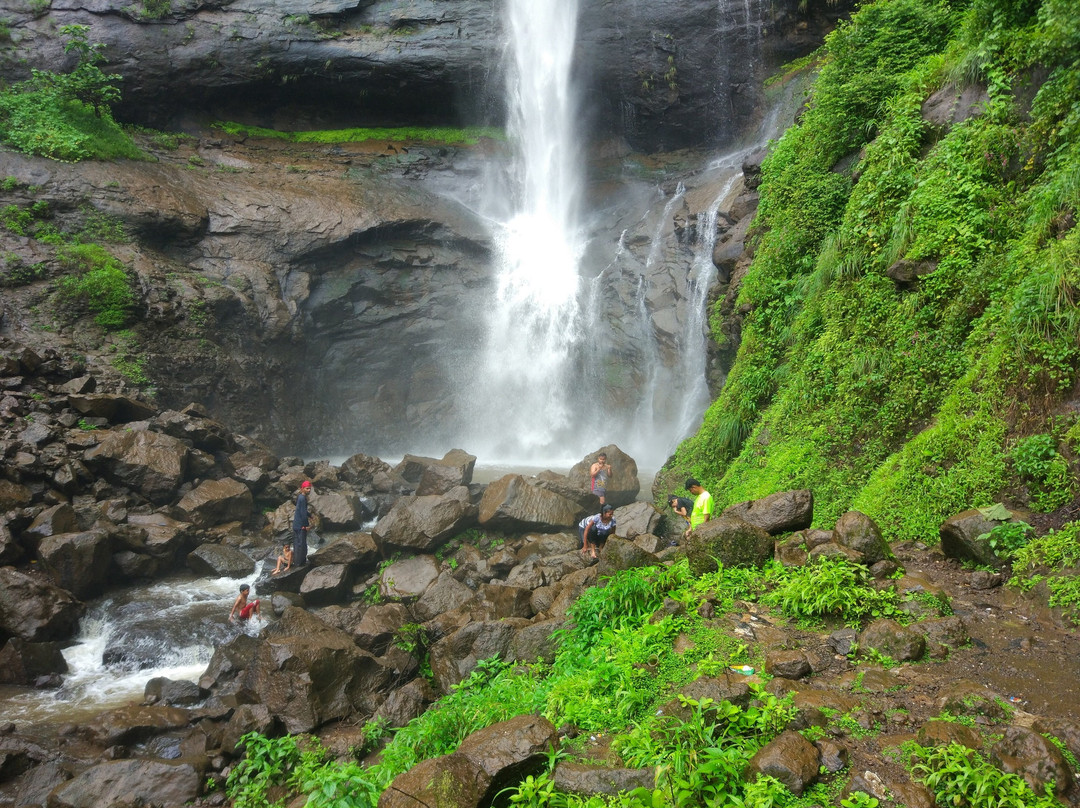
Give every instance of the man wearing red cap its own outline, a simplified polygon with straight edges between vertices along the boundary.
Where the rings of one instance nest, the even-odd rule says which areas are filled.
[[[307,562],[307,534],[309,527],[309,520],[308,495],[311,491],[312,485],[310,481],[304,480],[301,485],[299,494],[297,498],[295,511],[292,525],[294,536],[293,548],[294,552],[294,561],[296,566],[304,566]]]

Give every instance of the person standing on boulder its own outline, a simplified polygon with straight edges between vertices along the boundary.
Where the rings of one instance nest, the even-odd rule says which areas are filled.
[[[590,466],[591,490],[598,497],[601,507],[606,503],[606,487],[612,473],[612,466],[608,463],[606,453],[598,453],[597,460]]]
[[[307,564],[307,536],[309,528],[310,515],[309,510],[308,495],[311,491],[312,485],[310,481],[304,480],[301,485],[300,492],[297,497],[292,526],[294,536],[293,553],[296,566],[303,566]]]
[[[697,479],[691,477],[686,480],[685,487],[695,498],[692,511],[690,515],[690,521],[687,533],[691,532],[710,520],[713,513],[713,501],[711,495],[701,484]]]

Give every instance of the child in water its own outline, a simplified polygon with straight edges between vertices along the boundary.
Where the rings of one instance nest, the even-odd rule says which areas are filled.
[[[281,553],[277,558],[277,565],[271,574],[275,575],[281,572],[288,571],[291,566],[293,558],[292,544],[285,544]]]
[[[250,589],[250,585],[244,584],[240,586],[239,594],[235,600],[229,616],[229,622],[234,622],[234,616],[238,614],[239,619],[243,621],[249,619],[254,615],[260,615],[260,602],[258,599],[248,602],[248,596]]]

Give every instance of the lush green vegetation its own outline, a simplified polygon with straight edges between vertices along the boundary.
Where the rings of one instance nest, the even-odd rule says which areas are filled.
[[[67,161],[90,159],[138,158],[142,154],[112,117],[111,105],[120,99],[119,75],[103,73],[100,66],[105,60],[101,44],[88,42],[89,26],[65,25],[59,31],[66,39],[65,52],[77,54],[78,63],[71,72],[64,74],[34,69],[30,78],[0,92],[0,139],[26,153]]]
[[[128,275],[122,264],[102,247],[96,244],[72,244],[60,248],[57,252],[59,260],[72,273],[62,278],[59,285],[61,295],[69,300],[84,304],[95,316],[95,322],[107,329],[122,328],[129,319],[135,304],[135,298]]]
[[[1065,616],[1080,627],[1080,573],[1080,522],[1068,522],[1059,530],[1052,530],[1045,535],[1027,542],[1013,553],[1013,576],[1009,583],[1026,591],[1042,584],[1046,587],[1046,598],[1051,607],[1060,608]]]
[[[305,131],[289,132],[239,124],[232,122],[217,122],[214,126],[232,135],[277,139],[291,142],[314,143],[345,143],[378,140],[393,142],[424,142],[450,144],[476,144],[481,138],[506,139],[502,129],[490,127],[468,127],[464,128],[436,127],[356,128],[333,130]]]
[[[928,749],[913,744],[908,749],[911,772],[935,793],[938,805],[963,805],[972,808],[1054,808],[1061,804],[1050,794],[1037,796],[1020,775],[1003,772],[988,761],[979,753],[956,743]]]
[[[829,526],[849,507],[869,513],[891,537],[935,540],[941,520],[968,507],[989,505],[1015,489],[1026,507],[1047,512],[1072,501],[1076,493],[1076,454],[1068,440],[1076,420],[1054,417],[1076,378],[1080,345],[1080,230],[1074,226],[1080,199],[1080,16],[1067,0],[877,0],[831,34],[820,55],[820,70],[806,115],[773,148],[763,167],[754,259],[737,301],[749,308],[735,365],[698,434],[681,445],[668,472],[673,480],[691,474],[705,481],[721,506],[796,486],[814,490],[817,525]],[[986,89],[981,114],[938,127],[924,119],[923,102],[940,89],[951,96],[970,84]]]
[[[655,769],[655,786],[604,802],[585,802],[557,791],[547,772],[527,779],[510,797],[516,805],[697,806],[717,798],[736,806],[784,805],[795,808],[819,804],[836,784],[826,779],[798,799],[770,777],[745,784],[741,776],[750,757],[783,729],[794,713],[789,698],[778,699],[755,684],[751,705],[745,710],[727,703],[676,698],[675,691],[697,677],[715,675],[734,665],[762,665],[732,631],[725,614],[742,611],[745,599],[761,599],[792,620],[830,620],[857,625],[876,607],[905,621],[911,618],[892,608],[899,601],[893,590],[876,591],[859,566],[831,558],[805,568],[786,568],[772,562],[763,569],[724,569],[695,579],[685,559],[668,568],[635,569],[619,573],[602,586],[587,590],[570,610],[571,627],[562,632],[553,664],[516,665],[487,660],[435,707],[396,732],[374,724],[365,729],[365,737],[392,736],[374,766],[329,761],[314,740],[291,737],[270,740],[256,734],[244,738],[245,758],[231,773],[226,789],[238,808],[252,808],[290,799],[296,793],[308,794],[308,807],[373,806],[394,777],[426,759],[450,753],[473,731],[517,715],[539,712],[558,726],[572,724],[581,730],[578,741],[552,755],[550,766],[567,754],[587,759],[589,734],[611,734],[611,751],[623,765]],[[836,726],[867,734],[850,716],[837,716]],[[675,717],[667,705],[681,702],[683,718]],[[866,648],[864,658],[880,663],[883,658]],[[675,651],[675,638],[690,640]],[[716,615],[716,620],[701,617],[703,610]]]

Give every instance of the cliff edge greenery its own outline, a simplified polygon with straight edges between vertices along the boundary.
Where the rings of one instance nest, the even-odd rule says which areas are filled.
[[[829,525],[850,507],[871,515],[891,539],[934,539],[941,521],[957,511],[999,501],[1045,513],[1074,503],[1080,431],[1075,412],[1080,332],[1080,232],[1075,225],[1080,199],[1080,15],[1070,0],[880,0],[863,8],[829,36],[818,58],[819,72],[802,120],[774,144],[762,170],[753,261],[739,291],[738,307],[747,312],[735,364],[697,434],[683,443],[662,474],[670,486],[689,473],[703,480],[721,506],[800,486],[814,490],[816,524]],[[714,331],[722,342],[719,310],[713,315]]]

